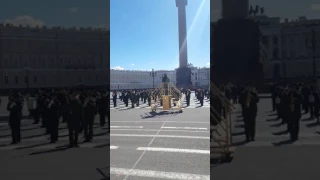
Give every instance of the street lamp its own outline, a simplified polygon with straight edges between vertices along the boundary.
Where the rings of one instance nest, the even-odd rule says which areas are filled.
[[[316,78],[316,49],[318,48],[317,45],[316,35],[314,26],[319,26],[320,24],[312,23],[314,24],[309,24],[305,26],[309,27],[313,27],[312,30],[311,45],[310,47],[309,45],[307,37],[306,40],[306,46],[308,49],[312,49],[313,57],[313,77]]]
[[[154,79],[157,73],[153,71],[155,70],[153,68],[151,73],[150,71],[150,75],[153,79],[153,90],[154,88]]]

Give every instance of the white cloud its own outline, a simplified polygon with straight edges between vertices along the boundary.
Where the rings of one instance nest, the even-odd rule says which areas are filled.
[[[25,26],[29,25],[30,27],[34,27],[38,26],[40,27],[45,25],[45,24],[42,20],[34,18],[34,17],[27,15],[22,15],[24,16],[19,16],[12,19],[7,19],[5,20],[5,24],[7,23],[12,24],[16,26],[23,25],[21,26]]]
[[[120,70],[124,70],[125,69],[119,66],[116,66],[110,69]]]
[[[133,66],[135,66],[135,64],[130,64]]]
[[[74,13],[78,12],[79,10],[79,8],[77,7],[71,7],[69,10],[69,12]]]
[[[210,62],[209,62],[205,64],[208,66],[210,66]]]
[[[310,9],[313,11],[320,11],[320,4],[311,4]]]

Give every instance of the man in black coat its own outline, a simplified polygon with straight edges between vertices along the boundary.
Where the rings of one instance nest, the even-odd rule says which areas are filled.
[[[48,108],[48,120],[47,124],[49,128],[48,128],[49,130],[51,141],[50,143],[56,143],[58,140],[58,130],[60,114],[59,113],[60,108],[60,104],[58,101],[56,96],[54,95],[52,95],[52,99],[50,96],[50,101],[47,108]]]
[[[86,98],[84,105],[84,130],[85,142],[89,142],[92,141],[93,135],[93,125],[95,117],[95,116],[97,112],[96,109],[97,111],[95,100],[92,96],[90,96]]]
[[[190,104],[191,91],[188,89],[186,92],[186,96],[187,106],[191,105]]]
[[[12,95],[14,96],[9,98],[9,102],[7,106],[7,110],[10,112],[9,119],[9,125],[11,129],[12,133],[12,144],[20,143],[21,139],[21,127],[22,109],[22,103],[20,100],[19,96],[15,93]]]
[[[78,144],[78,138],[80,129],[80,125],[83,120],[83,108],[81,102],[79,98],[79,95],[74,93],[72,96],[72,99],[70,103],[71,114],[71,118],[70,118],[68,123],[69,135],[69,147],[79,147]]]
[[[255,139],[255,133],[256,119],[258,108],[257,109],[257,104],[259,101],[258,93],[250,86],[245,90],[244,95],[244,104],[243,115],[245,127],[246,140],[247,142],[256,140]]]

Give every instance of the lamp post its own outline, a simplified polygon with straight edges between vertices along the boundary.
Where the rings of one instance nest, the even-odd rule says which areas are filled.
[[[153,68],[151,73],[150,71],[150,75],[153,79],[153,90],[154,88],[154,79],[157,73],[154,71],[154,70]]]
[[[320,24],[308,24],[307,27],[313,27],[312,31],[311,44],[309,47],[308,39],[306,39],[306,46],[308,49],[312,49],[313,57],[313,77],[316,78],[316,51],[318,47],[317,48],[317,43],[315,30],[314,26],[320,26]]]

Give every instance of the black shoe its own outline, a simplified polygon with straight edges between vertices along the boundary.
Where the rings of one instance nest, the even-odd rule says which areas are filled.
[[[18,143],[14,141],[10,143],[11,145],[16,144]]]
[[[79,148],[79,145],[75,144],[77,145],[74,145],[74,147]]]

